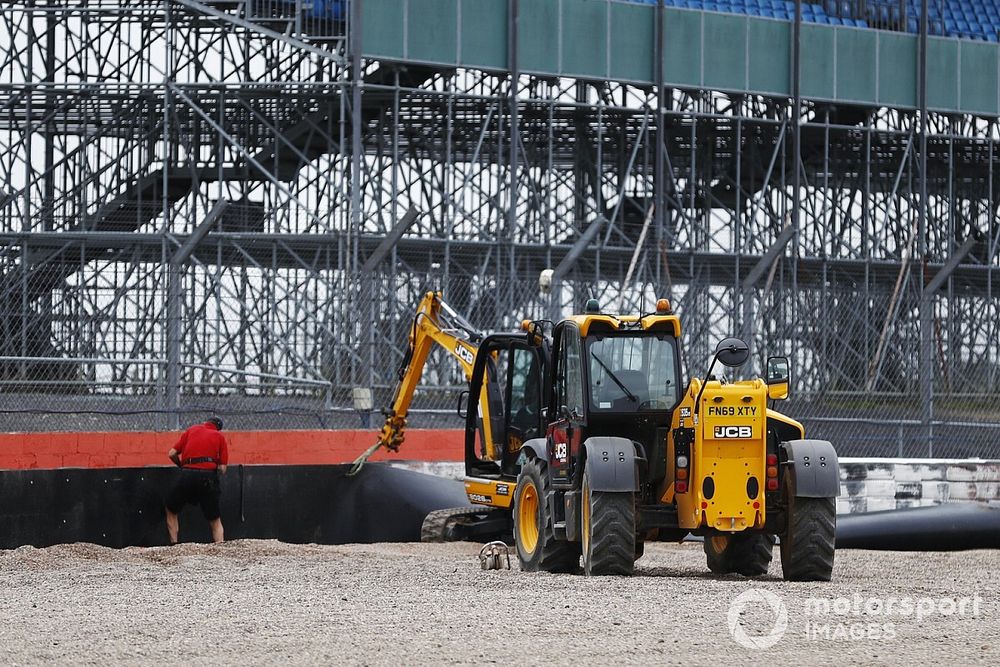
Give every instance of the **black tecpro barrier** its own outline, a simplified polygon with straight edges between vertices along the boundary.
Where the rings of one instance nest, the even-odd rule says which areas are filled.
[[[379,464],[367,464],[355,478],[344,475],[350,466],[231,466],[222,483],[222,515],[227,539],[251,538],[274,539],[292,543],[340,544],[345,543],[419,541],[422,519],[432,510],[468,505],[462,483]],[[178,470],[166,468],[20,470],[0,471],[0,549],[24,545],[45,546],[61,543],[90,542],[113,547],[167,545],[163,502]],[[210,541],[209,529],[198,507],[187,507],[180,517],[180,541]]]
[[[979,504],[963,503],[953,503],[938,506],[838,516],[836,543],[837,548],[848,548],[890,550],[935,551],[988,548],[1000,548],[1000,508],[993,508]]]

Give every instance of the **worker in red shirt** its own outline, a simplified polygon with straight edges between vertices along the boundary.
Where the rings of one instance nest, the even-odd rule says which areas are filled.
[[[178,515],[185,505],[199,503],[205,518],[209,521],[214,543],[220,543],[225,539],[220,509],[220,476],[225,473],[228,463],[228,445],[222,433],[223,421],[217,417],[213,417],[202,424],[197,424],[187,429],[181,436],[177,444],[169,450],[168,457],[182,470],[166,501],[166,521],[171,545],[177,543],[179,530]]]

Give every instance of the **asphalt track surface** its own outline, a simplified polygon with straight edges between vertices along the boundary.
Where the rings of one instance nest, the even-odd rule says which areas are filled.
[[[700,544],[650,544],[633,577],[602,578],[520,572],[515,559],[511,571],[482,571],[478,560],[479,544],[296,545],[246,540],[223,544],[113,550],[85,544],[0,551],[0,664],[386,664],[762,664],[850,665],[855,664],[1000,664],[999,550],[939,553],[838,550],[832,583],[787,583],[781,580],[777,551],[768,576],[756,580],[708,574]]]

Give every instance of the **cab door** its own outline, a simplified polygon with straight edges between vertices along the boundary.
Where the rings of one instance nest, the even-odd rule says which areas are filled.
[[[486,338],[478,350],[470,384],[470,396],[479,396],[478,410],[470,410],[466,417],[466,472],[472,476],[517,475],[516,461],[522,444],[529,439],[542,436],[542,379],[544,375],[545,357],[544,350],[529,344],[527,334],[498,334]],[[483,404],[490,406],[484,411]]]
[[[582,341],[578,327],[572,322],[562,323],[555,333],[553,384],[546,434],[549,448],[549,462],[553,483],[557,485],[571,485],[574,473],[574,463],[578,458],[586,422],[586,413],[582,361]]]

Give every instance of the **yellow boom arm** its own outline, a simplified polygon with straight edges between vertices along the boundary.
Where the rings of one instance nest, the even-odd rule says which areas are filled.
[[[409,336],[409,348],[398,373],[398,380],[391,407],[376,443],[355,460],[351,474],[355,473],[371,455],[381,447],[397,452],[404,440],[408,411],[415,391],[420,381],[428,355],[436,343],[449,352],[459,362],[467,381],[471,379],[475,358],[482,335],[473,329],[467,321],[444,302],[440,292],[427,292],[421,300],[413,320]],[[479,400],[483,418],[484,440],[490,448],[492,442],[486,386],[485,382]]]

